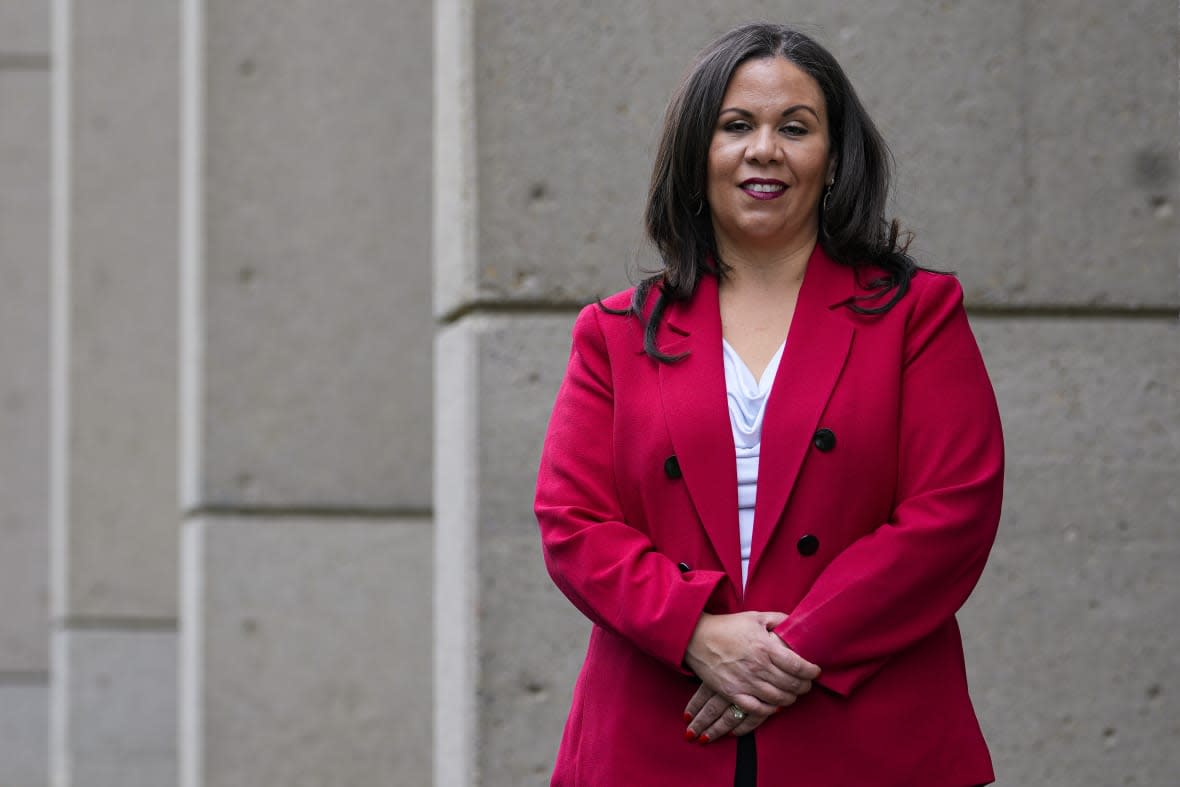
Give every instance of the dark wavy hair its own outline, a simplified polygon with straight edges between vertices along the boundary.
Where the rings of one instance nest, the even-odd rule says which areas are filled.
[[[836,157],[837,177],[820,215],[820,243],[834,261],[855,268],[875,267],[885,274],[866,284],[870,292],[849,302],[848,308],[867,314],[886,312],[905,295],[917,266],[907,252],[910,235],[901,231],[897,220],[885,220],[891,166],[888,148],[841,67],[827,50],[811,38],[791,28],[767,23],[750,23],[725,33],[702,51],[669,103],[653,170],[645,217],[646,233],[661,255],[663,268],[637,285],[630,308],[620,313],[635,315],[644,326],[644,345],[647,355],[666,363],[681,358],[660,353],[655,341],[660,321],[669,302],[689,299],[703,274],[723,276],[727,267],[719,256],[707,201],[707,157],[723,98],[734,71],[748,60],[784,57],[815,79],[823,93],[829,118],[830,149]],[[651,311],[645,315],[645,304],[654,287],[658,293]]]

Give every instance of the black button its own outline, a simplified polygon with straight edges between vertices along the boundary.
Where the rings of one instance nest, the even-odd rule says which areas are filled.
[[[813,444],[820,452],[829,452],[836,446],[836,437],[833,431],[827,428],[821,428],[815,432],[813,439]]]
[[[683,573],[685,573],[691,570],[691,568],[688,564],[684,562],[680,562],[677,566],[679,570]]]
[[[674,455],[668,457],[664,463],[664,471],[667,477],[671,479],[678,479],[682,477],[682,472],[677,457]]]
[[[815,535],[807,534],[800,538],[797,544],[797,549],[800,554],[804,556],[810,556],[815,554],[819,547],[819,540]]]

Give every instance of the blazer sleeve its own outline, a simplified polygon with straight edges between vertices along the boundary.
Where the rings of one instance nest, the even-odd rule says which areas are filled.
[[[824,669],[819,684],[845,696],[874,674],[895,653],[901,652],[948,622],[967,599],[981,575],[997,529],[1001,507],[1004,462],[1001,425],[994,393],[962,304],[962,290],[953,276],[933,275],[919,294],[906,328],[899,421],[898,475],[896,500],[891,519],[853,543],[830,562],[776,633],[792,648]]]
[[[597,306],[590,305],[579,314],[574,327],[571,353],[565,377],[558,393],[542,451],[534,508],[540,528],[545,563],[553,580],[574,605],[594,623],[625,638],[644,651],[673,668],[688,673],[682,662],[685,650],[704,607],[725,576],[724,572],[696,570],[683,575],[671,559],[656,550],[645,533],[625,521],[616,487],[614,429],[615,380]]]

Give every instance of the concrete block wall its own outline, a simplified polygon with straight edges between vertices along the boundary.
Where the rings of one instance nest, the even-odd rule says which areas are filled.
[[[435,776],[437,785],[545,785],[589,627],[545,579],[529,505],[541,434],[568,353],[568,332],[578,305],[627,286],[653,257],[641,240],[641,216],[652,154],[665,103],[694,53],[716,33],[750,18],[796,22],[828,44],[846,68],[898,157],[896,211],[918,235],[914,249],[924,264],[957,271],[967,289],[972,319],[995,382],[1005,423],[1010,467],[1004,519],[992,563],[962,616],[975,699],[995,757],[1000,784],[1163,784],[1180,768],[1172,740],[1180,727],[1180,689],[1173,680],[1177,634],[1162,623],[1177,600],[1169,559],[1179,547],[1175,474],[1180,462],[1180,277],[1178,224],[1177,19],[1173,5],[1156,1],[1115,8],[1024,2],[996,8],[975,4],[914,2],[815,4],[611,3],[561,7],[531,2],[436,2],[435,314],[439,324],[437,377],[436,730]]]
[[[1171,568],[1178,549],[1175,468],[1180,465],[1177,53],[1176,9],[1156,0],[1112,6],[1024,1],[995,8],[962,2],[733,3],[549,4],[528,0],[446,0],[352,4],[347,15],[309,2],[186,0],[173,4],[15,0],[0,7],[0,583],[0,785],[422,784],[476,785],[545,785],[588,626],[546,579],[530,507],[537,453],[578,305],[628,285],[653,260],[639,226],[650,163],[665,102],[696,50],[716,33],[750,17],[802,23],[840,57],[898,156],[897,205],[923,262],[960,272],[1006,420],[1010,468],[1005,518],[990,569],[962,615],[974,696],[1004,784],[1161,784],[1180,768],[1172,741],[1180,732]]]
[[[15,82],[24,115],[3,114],[4,162],[13,164],[14,221],[30,225],[3,236],[26,242],[37,197],[50,194],[49,149],[53,159],[52,278],[44,258],[7,272],[5,320],[30,322],[36,312],[37,261],[52,308],[53,368],[36,399],[52,399],[49,509],[52,537],[51,649],[41,645],[41,666],[1,674],[0,691],[13,688],[0,716],[4,786],[416,783],[429,771],[430,706],[431,400],[429,221],[430,6],[373,4],[344,16],[314,5],[183,2],[159,5],[59,0],[52,5],[53,89],[49,90],[48,56],[0,56],[0,66],[45,72],[40,94]],[[22,627],[49,639],[44,599],[40,607],[2,616],[5,657],[16,644],[37,655]],[[3,553],[32,567],[37,531],[23,523]],[[35,331],[20,323],[21,344],[0,345],[12,364],[35,358]],[[27,570],[4,574],[4,590],[35,597],[38,577]],[[15,413],[36,370],[6,377],[5,400]],[[14,471],[9,479],[35,492],[36,476]],[[38,113],[47,126],[52,91],[54,134],[36,129]],[[14,445],[3,466],[36,453]],[[44,172],[29,171],[39,144],[46,157]],[[15,423],[32,434],[36,412]]]
[[[572,676],[579,665],[588,627],[553,587],[544,568],[531,511],[530,494],[550,403],[560,381],[569,346],[566,314],[474,315],[444,327],[437,340],[437,431],[435,617],[436,750],[435,783],[439,785],[479,784],[508,785],[548,784],[555,740],[564,722]]]
[[[182,783],[193,785],[360,785],[429,783],[430,689],[429,603],[431,528],[421,517],[290,515],[266,517],[247,515],[204,515],[185,524],[185,690]]]
[[[203,169],[188,174],[188,220],[201,222],[184,253],[198,257],[200,277],[193,288],[200,352],[220,363],[206,363],[192,411],[209,414],[194,431],[184,498],[189,505],[396,507],[423,510],[429,503],[429,328],[429,191],[430,7],[426,2],[354,4],[346,15],[326,5],[259,2],[188,2],[186,36],[202,36],[186,67],[196,70],[188,89],[202,92],[204,105],[188,117]]]
[[[170,783],[176,779],[177,455],[178,161],[179,16],[174,5],[58,0],[52,6],[54,69],[52,324],[53,333],[51,477],[51,612],[52,624],[51,781],[57,787]]]
[[[312,2],[189,0],[184,3],[181,379],[182,570],[180,783],[186,787],[413,784],[428,782],[431,721],[430,639],[432,338],[430,314],[430,4],[352,3],[347,10]]]
[[[972,320],[995,383],[1005,424],[1009,458],[1005,510],[1000,537],[985,576],[962,616],[975,702],[993,749],[1001,784],[1164,785],[1180,771],[1180,755],[1166,743],[1180,734],[1180,682],[1174,677],[1180,636],[1169,623],[1180,600],[1173,564],[1180,555],[1180,489],[1176,482],[1180,459],[1180,324],[1174,318],[994,316],[983,314]]]
[[[50,70],[48,9],[34,0],[0,6],[0,371],[0,558],[0,709],[0,784],[16,787],[46,787],[48,775],[49,640],[48,627],[48,460],[49,322],[46,316],[49,300],[49,184]]]
[[[52,671],[54,701],[51,707],[52,741],[52,785],[123,785],[127,787],[155,787],[176,784],[176,714],[177,638],[174,626],[134,628],[125,624],[120,628],[107,623],[84,629],[75,623],[54,633]]]

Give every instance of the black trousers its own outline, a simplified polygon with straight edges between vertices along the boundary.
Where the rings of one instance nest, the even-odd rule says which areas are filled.
[[[757,767],[754,733],[750,733],[738,738],[738,750],[736,764],[734,787],[757,787],[757,777],[756,773]],[[986,785],[979,785],[979,787],[986,787]]]
[[[754,733],[752,732],[737,738],[738,744],[734,787],[757,787],[757,765]]]

